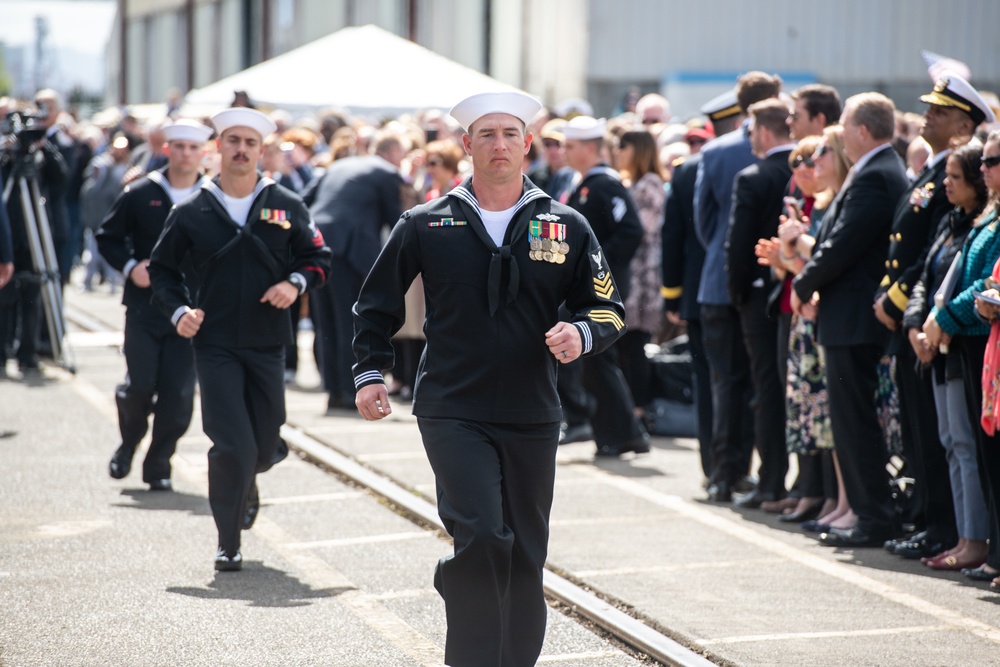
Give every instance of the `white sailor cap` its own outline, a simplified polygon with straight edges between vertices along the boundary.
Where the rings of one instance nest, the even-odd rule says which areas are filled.
[[[995,121],[994,113],[986,102],[973,86],[960,76],[952,72],[945,72],[936,82],[934,89],[931,93],[921,96],[921,101],[935,105],[958,108],[966,112],[977,126],[985,120],[990,123]]]
[[[212,117],[212,122],[219,135],[229,128],[240,126],[252,129],[260,134],[263,139],[278,130],[276,124],[266,115],[256,110],[244,107],[233,107],[217,113]]]
[[[706,103],[700,108],[700,112],[713,121],[721,120],[740,113],[741,109],[739,105],[735,88],[733,88],[715,97]]]
[[[467,131],[475,121],[486,115],[494,113],[501,113],[511,115],[528,125],[542,108],[542,104],[534,98],[521,92],[512,91],[510,92],[490,92],[477,94],[466,98],[455,105],[450,111],[450,115]]]
[[[164,126],[162,129],[166,142],[177,140],[187,140],[200,143],[206,142],[213,132],[212,129],[196,121],[189,119],[179,119],[169,125]]]
[[[604,118],[596,119],[590,116],[576,116],[568,121],[561,131],[566,140],[589,140],[601,138],[605,137],[606,127],[606,121]]]

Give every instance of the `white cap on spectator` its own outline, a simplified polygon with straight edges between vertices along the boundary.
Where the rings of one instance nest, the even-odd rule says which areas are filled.
[[[587,140],[600,138],[604,137],[606,130],[606,122],[604,118],[596,119],[590,116],[576,116],[568,121],[562,130],[562,133],[567,140]]]
[[[995,120],[994,113],[975,88],[959,75],[952,72],[944,72],[936,82],[934,89],[931,93],[921,96],[920,100],[926,103],[942,106],[958,108],[967,113],[977,126],[984,121],[991,123]]]
[[[206,142],[213,132],[212,129],[196,121],[189,119],[178,119],[178,120],[162,128],[165,139],[168,142],[176,140],[187,140],[201,143]]]
[[[220,136],[228,129],[234,127],[247,127],[259,133],[263,139],[276,131],[277,126],[268,116],[256,110],[244,107],[233,107],[217,113],[212,117],[212,122]]]
[[[450,114],[467,131],[474,122],[483,116],[493,113],[501,113],[511,115],[528,125],[542,107],[541,103],[530,95],[516,92],[502,92],[482,93],[471,96],[459,102],[451,109]]]

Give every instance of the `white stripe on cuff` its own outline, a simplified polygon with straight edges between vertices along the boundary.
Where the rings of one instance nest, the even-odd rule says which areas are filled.
[[[574,322],[573,324],[578,328],[581,334],[583,346],[583,354],[589,353],[591,351],[593,342],[592,339],[592,334],[588,325],[584,322]]]
[[[360,388],[362,384],[374,381],[384,383],[384,379],[381,373],[378,371],[373,370],[362,373],[355,377],[355,384],[356,388]]]

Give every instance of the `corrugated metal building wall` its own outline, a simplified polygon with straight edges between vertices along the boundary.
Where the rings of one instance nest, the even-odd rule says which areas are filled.
[[[534,93],[550,104],[575,95],[589,98],[599,115],[613,112],[630,84],[647,91],[666,89],[678,115],[692,114],[703,101],[733,84],[737,73],[757,68],[789,75],[789,84],[812,78],[836,86],[844,96],[872,88],[892,96],[903,109],[919,109],[918,95],[926,91],[929,79],[918,51],[923,48],[962,60],[970,66],[977,87],[1000,90],[1000,0],[838,0],[832,3],[809,0],[563,0],[195,0],[124,0],[128,57],[121,62],[127,71],[125,98],[129,103],[161,100],[169,87],[203,86],[261,60],[284,52],[346,26],[373,23],[417,42],[449,58]],[[187,11],[191,11],[193,61],[188,68]],[[347,63],[318,63],[317,76],[327,67],[351,66]],[[433,72],[414,72],[433,86]]]
[[[1000,2],[993,0],[839,0],[830,3],[805,0],[715,0],[707,3],[684,0],[590,0],[591,39],[588,64],[588,92],[595,106],[607,113],[632,83],[652,91],[673,73],[732,74],[757,68],[771,72],[810,73],[818,80],[836,86],[844,96],[865,90],[879,90],[894,98],[901,108],[919,108],[916,96],[926,91],[928,76],[919,49],[926,49],[961,60],[970,66],[975,84],[984,89],[1000,89],[1000,39],[996,36],[1000,20]]]

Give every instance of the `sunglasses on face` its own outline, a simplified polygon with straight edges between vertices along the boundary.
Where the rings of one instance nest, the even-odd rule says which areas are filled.
[[[989,169],[994,167],[1000,164],[1000,155],[994,156],[981,156],[981,164]]]
[[[830,147],[826,145],[819,145],[815,150],[812,156],[814,162],[820,158],[824,155],[830,152]]]
[[[809,168],[815,167],[814,157],[800,156],[796,157],[793,161],[793,169],[797,168],[800,166],[804,165]]]

